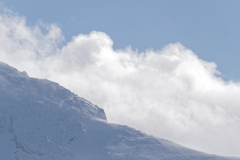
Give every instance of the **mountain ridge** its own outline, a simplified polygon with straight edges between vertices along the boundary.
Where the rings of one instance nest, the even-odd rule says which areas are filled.
[[[150,160],[174,160],[172,159],[187,160],[193,159],[200,160],[238,160],[240,158],[222,157],[204,153],[184,147],[170,141],[151,136],[127,126],[113,124],[108,122],[103,109],[80,97],[56,83],[48,80],[38,79],[29,77],[26,72],[20,72],[16,69],[4,63],[0,62],[0,132],[0,159],[19,160],[48,160],[52,159],[61,160]]]

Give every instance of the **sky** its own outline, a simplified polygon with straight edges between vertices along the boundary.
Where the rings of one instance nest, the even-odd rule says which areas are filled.
[[[175,1],[77,1],[32,1],[28,0],[18,1],[9,0],[2,2],[0,18],[0,60],[22,71],[27,71],[29,76],[48,79],[56,82],[103,108],[106,113],[108,121],[131,126],[152,135],[170,140],[191,148],[214,154],[233,156],[240,156],[240,142],[239,138],[240,130],[240,102],[239,98],[240,90],[238,67],[238,58],[237,47],[239,35],[239,26],[238,15],[239,1]]]
[[[144,51],[150,48],[157,50],[162,49],[166,44],[179,42],[192,50],[202,59],[215,62],[218,66],[218,70],[222,73],[222,77],[226,80],[234,80],[238,81],[240,78],[240,73],[238,70],[240,54],[239,54],[240,26],[239,13],[240,1],[236,0],[205,0],[201,1],[193,0],[186,0],[182,1],[176,0],[153,0],[145,1],[141,0],[117,1],[101,0],[103,1],[91,0],[86,1],[78,0],[59,1],[55,0],[48,1],[44,0],[39,1],[35,0],[2,0],[3,4],[12,10],[26,16],[28,24],[34,24],[40,20],[47,23],[56,23],[62,30],[67,43],[72,37],[82,33],[87,34],[94,30],[107,33],[114,41],[113,49],[122,49],[129,45],[135,50]]]

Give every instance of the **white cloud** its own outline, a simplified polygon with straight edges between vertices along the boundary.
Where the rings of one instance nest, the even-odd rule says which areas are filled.
[[[9,64],[21,70],[27,71],[30,76],[41,78],[46,78],[57,82],[83,97],[105,109],[109,121],[128,125],[159,137],[165,138],[196,149],[222,155],[240,156],[240,139],[238,138],[240,133],[240,84],[236,82],[226,82],[215,75],[220,73],[216,70],[216,64],[199,59],[191,50],[187,49],[179,43],[169,45],[159,51],[149,50],[143,53],[138,53],[128,48],[121,50],[115,50],[112,48],[113,42],[107,34],[94,31],[87,35],[81,34],[75,37],[63,47],[59,47],[61,43],[64,39],[60,28],[53,24],[48,25],[40,23],[32,27],[26,26],[26,21],[24,17],[17,16],[8,11],[0,16],[0,60]],[[43,34],[42,29],[47,30],[47,33]]]

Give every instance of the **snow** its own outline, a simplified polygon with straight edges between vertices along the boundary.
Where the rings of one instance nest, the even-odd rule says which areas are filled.
[[[37,79],[28,77],[27,72],[21,72],[5,64],[0,62],[0,155],[0,159],[7,160],[167,160],[193,160],[222,160],[239,159],[235,158],[221,157],[203,153],[186,148],[169,141],[151,136],[127,126],[108,123],[105,115],[104,110],[64,88],[58,84],[47,80]]]

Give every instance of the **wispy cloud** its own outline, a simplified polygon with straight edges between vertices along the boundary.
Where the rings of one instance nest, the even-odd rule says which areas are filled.
[[[143,53],[139,53],[129,48],[118,50],[112,48],[113,42],[107,34],[94,31],[87,35],[81,34],[75,37],[63,47],[59,47],[64,38],[60,28],[53,24],[46,24],[40,23],[35,26],[27,26],[25,17],[15,15],[10,11],[6,11],[0,17],[0,60],[9,64],[21,70],[27,71],[30,76],[49,79],[59,83],[72,91],[105,109],[109,121],[128,125],[159,137],[165,138],[187,146],[205,151],[222,155],[235,155],[240,156],[240,141],[239,137],[240,131],[240,84],[236,82],[226,82],[215,75],[220,73],[216,70],[216,64],[199,59],[192,51],[186,48],[179,43],[169,45],[159,51],[149,50]],[[45,33],[42,32],[43,29],[48,31]]]

